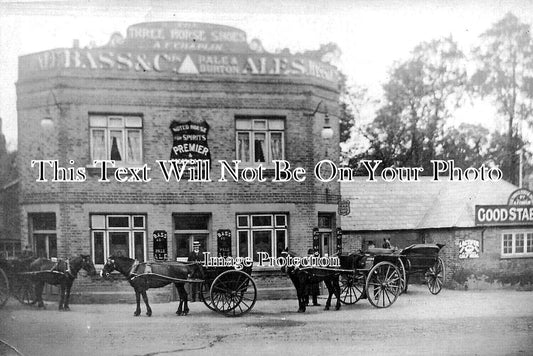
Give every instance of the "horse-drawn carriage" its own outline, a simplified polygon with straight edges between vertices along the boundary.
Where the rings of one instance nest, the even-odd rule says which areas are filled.
[[[383,300],[377,304],[375,298],[369,297],[368,288],[373,283],[368,283],[367,278],[374,273],[372,269],[384,262],[392,264],[398,269],[400,280],[400,288],[398,294],[407,291],[410,276],[417,274],[422,274],[428,287],[429,291],[433,294],[438,294],[441,290],[443,285],[445,273],[445,267],[442,258],[439,257],[439,252],[444,245],[440,244],[413,244],[401,250],[397,250],[376,248],[370,249],[367,253],[344,256],[340,256],[341,261],[341,265],[350,266],[354,263],[358,265],[353,274],[344,273],[341,277],[340,283],[341,289],[341,302],[344,304],[353,304],[363,298],[368,298],[371,303],[378,307],[388,307],[396,300],[397,295],[392,299]],[[382,292],[387,296],[388,293]]]
[[[20,302],[24,304],[33,304],[37,303],[39,307],[45,307],[42,298],[42,294],[45,283],[60,286],[60,291],[59,310],[69,310],[69,304],[70,290],[75,279],[80,269],[84,269],[90,274],[96,273],[95,268],[88,255],[81,255],[65,260],[51,260],[43,258],[17,258],[8,260],[4,259],[0,260],[0,307],[4,306],[10,295],[14,296]]]
[[[196,262],[157,262],[141,263],[130,258],[110,256],[102,271],[102,276],[107,279],[112,271],[116,270],[126,277],[136,293],[137,308],[133,315],[138,316],[140,313],[140,296],[142,296],[147,309],[147,315],[151,316],[152,312],[148,302],[146,290],[150,288],[158,288],[173,283],[179,293],[180,303],[176,315],[187,315],[189,311],[188,306],[188,298],[183,284],[198,284],[200,293],[200,298],[209,309],[223,315],[232,317],[244,315],[252,309],[257,299],[257,289],[254,281],[250,276],[252,267],[245,267],[240,271],[231,266],[206,267]]]
[[[21,304],[31,304],[35,299],[34,297],[33,286],[30,279],[26,277],[25,272],[29,271],[30,265],[33,259],[22,259],[15,258],[11,259],[0,259],[0,308],[2,308],[7,302],[10,296],[15,297]]]
[[[306,289],[310,284],[324,282],[329,292],[325,307],[326,311],[330,308],[332,295],[336,295],[337,301],[335,309],[340,309],[341,303],[352,304],[363,297],[367,298],[373,306],[381,308],[387,307],[393,304],[401,292],[402,282],[401,273],[396,259],[392,258],[389,260],[377,259],[361,254],[339,256],[340,266],[313,266],[283,267],[281,271],[285,271],[293,283],[297,291],[299,306],[298,312],[306,312]],[[285,255],[296,256],[286,250]],[[339,280],[344,281],[341,289]],[[356,298],[356,292],[359,293]]]

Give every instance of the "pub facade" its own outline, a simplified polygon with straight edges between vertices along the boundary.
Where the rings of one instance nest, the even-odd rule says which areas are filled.
[[[90,253],[96,266],[102,266],[110,255],[122,255],[141,260],[186,260],[195,242],[199,242],[202,250],[216,256],[256,257],[259,251],[275,257],[287,246],[304,255],[313,245],[313,228],[317,234],[321,253],[334,253],[335,230],[340,225],[336,211],[341,187],[335,182],[323,183],[310,175],[317,161],[339,157],[338,103],[340,78],[335,67],[323,61],[318,51],[294,54],[287,51],[277,54],[266,52],[258,39],[249,42],[244,31],[228,26],[186,22],[154,22],[131,25],[124,36],[116,32],[105,46],[90,48],[66,47],[19,57],[18,98],[20,226],[23,246],[28,244],[38,256],[65,258],[78,253]],[[296,167],[309,172],[305,180],[276,176],[276,163],[278,171],[293,172]]]

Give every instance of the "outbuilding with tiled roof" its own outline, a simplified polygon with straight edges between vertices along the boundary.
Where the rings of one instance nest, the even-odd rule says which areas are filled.
[[[509,197],[519,188],[505,181],[480,181],[434,180],[430,177],[420,177],[419,181],[405,182],[396,181],[390,182],[379,179],[368,181],[366,177],[356,177],[353,181],[341,183],[342,200],[350,200],[350,214],[341,217],[341,224],[343,232],[343,251],[347,252],[360,249],[371,239],[380,248],[384,238],[390,238],[391,244],[399,248],[403,248],[415,243],[442,243],[446,245],[441,252],[447,268],[447,285],[492,286],[500,286],[504,284],[531,284],[533,279],[533,215],[530,222],[526,213],[530,200],[511,210],[523,211],[526,218],[519,221],[480,221],[485,207],[495,207],[490,212],[501,209],[495,206],[507,207],[509,203]],[[476,211],[479,215],[476,219]]]

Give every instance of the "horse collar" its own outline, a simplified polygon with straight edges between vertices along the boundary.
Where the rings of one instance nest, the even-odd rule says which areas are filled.
[[[70,260],[69,257],[66,261],[67,266],[66,271],[67,274],[73,277],[74,277],[72,273],[70,264]]]
[[[131,277],[135,275],[136,273],[136,271],[140,263],[139,262],[136,258],[128,274],[128,277]]]

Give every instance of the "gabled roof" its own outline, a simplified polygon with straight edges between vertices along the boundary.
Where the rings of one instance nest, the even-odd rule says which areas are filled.
[[[517,187],[505,181],[491,182],[476,181],[470,182],[464,182],[443,180],[433,181],[431,177],[421,177],[420,181],[410,182],[386,182],[379,178],[373,182],[368,182],[366,177],[356,177],[353,181],[341,183],[341,191],[342,199],[349,199],[351,211],[349,215],[340,217],[343,230],[403,230],[458,227],[475,227],[475,205],[506,204],[509,196]]]

